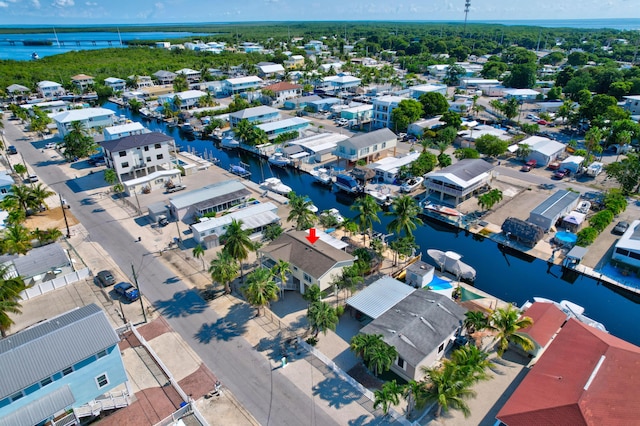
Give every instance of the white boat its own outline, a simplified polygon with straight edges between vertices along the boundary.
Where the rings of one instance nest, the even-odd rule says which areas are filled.
[[[359,185],[356,179],[349,175],[343,174],[336,175],[335,186],[339,189],[346,192],[354,194],[362,193],[363,189],[361,185]]]
[[[591,203],[588,201],[581,201],[579,205],[576,209],[577,212],[584,214],[588,214],[589,211],[591,207]]]
[[[383,205],[387,205],[391,204],[392,200],[391,196],[391,192],[389,188],[383,185],[379,185],[374,189],[366,189],[364,192],[374,198],[378,204]]]
[[[340,214],[339,210],[335,208],[332,208],[322,212],[322,215],[328,215],[333,216],[336,220],[338,224],[342,224],[345,220],[343,216]]]
[[[286,195],[293,190],[288,186],[282,183],[280,179],[274,177],[265,179],[266,180],[260,184],[263,189],[269,190],[278,194],[282,195]]]
[[[151,118],[152,113],[148,108],[144,107],[143,107],[139,109],[139,113],[143,119],[150,120]]]
[[[422,176],[413,178],[415,177],[410,178],[403,183],[400,188],[400,191],[408,193],[413,191],[417,188],[423,183],[424,179]]]
[[[222,148],[232,149],[235,148],[239,147],[240,144],[239,141],[235,140],[233,136],[229,135],[230,136],[226,136],[221,140],[220,144]]]
[[[306,209],[313,213],[317,213],[319,209],[318,208],[318,207],[313,204],[311,198],[307,196],[304,200],[306,202],[310,202],[311,204]]]
[[[587,325],[595,328],[601,331],[608,333],[604,325],[584,315],[583,314],[585,308],[567,300],[561,300],[559,303],[552,300],[540,297],[533,297],[534,302],[551,303],[553,304],[570,318],[573,318]],[[522,306],[523,310],[527,308],[532,304],[528,301]]]
[[[325,168],[320,168],[310,171],[310,175],[314,178],[316,182],[326,185],[331,185],[333,182],[333,178],[329,170]]]
[[[448,207],[441,205],[436,204],[426,201],[423,206],[424,209],[430,211],[440,214],[451,216],[462,216],[462,213],[453,208]]]
[[[276,152],[269,157],[268,158],[268,162],[273,165],[279,167],[285,167],[291,164],[292,161],[282,153],[280,152]]]

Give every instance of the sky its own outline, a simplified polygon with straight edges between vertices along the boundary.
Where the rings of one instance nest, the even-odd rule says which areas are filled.
[[[394,21],[413,20],[435,21],[439,20],[460,21],[464,19],[464,0],[227,0],[0,0],[0,25],[18,25],[137,24],[259,21],[306,21],[329,20],[333,21],[372,20]],[[471,0],[469,21],[498,20],[582,19],[640,18],[640,0]]]

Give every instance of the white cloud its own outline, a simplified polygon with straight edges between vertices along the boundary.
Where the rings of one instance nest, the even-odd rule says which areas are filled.
[[[91,7],[96,6],[98,6],[98,3],[96,2],[92,2],[88,1],[84,4]]]
[[[57,7],[69,7],[74,6],[75,3],[74,0],[54,0],[52,4],[52,6]]]
[[[31,2],[34,8],[39,9],[41,7],[40,0],[32,0]]]
[[[10,5],[7,2],[1,1],[0,2],[0,8],[6,8]]]
[[[162,3],[155,3],[155,8],[160,9],[164,9],[165,5]]]

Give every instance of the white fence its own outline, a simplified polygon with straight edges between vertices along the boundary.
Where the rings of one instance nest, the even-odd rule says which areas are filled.
[[[22,292],[20,295],[23,300],[28,300],[54,290],[68,285],[86,278],[90,276],[90,271],[87,267],[56,278],[55,279],[36,284]]]

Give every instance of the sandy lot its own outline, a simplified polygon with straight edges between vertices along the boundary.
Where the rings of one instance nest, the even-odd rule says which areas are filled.
[[[48,210],[27,217],[24,224],[28,229],[33,230],[37,228],[41,229],[56,228],[64,233],[66,230],[66,226],[62,209],[61,207],[55,207]],[[79,222],[72,213],[70,209],[66,209],[65,211],[69,227],[73,226]]]

